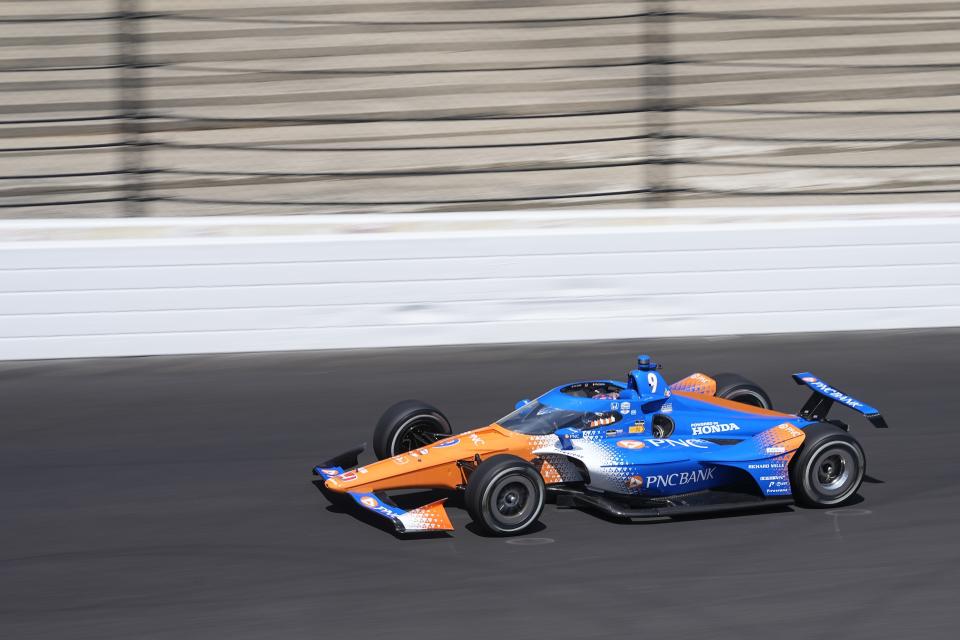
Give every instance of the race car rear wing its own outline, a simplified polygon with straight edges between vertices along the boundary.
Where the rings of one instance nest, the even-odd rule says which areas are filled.
[[[808,420],[825,420],[828,413],[834,403],[838,402],[862,414],[877,428],[888,428],[887,424],[878,410],[848,395],[829,385],[810,372],[792,374],[793,378],[798,385],[807,385],[812,391],[811,396],[796,415]]]

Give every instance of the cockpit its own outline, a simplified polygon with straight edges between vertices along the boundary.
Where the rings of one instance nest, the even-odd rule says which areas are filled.
[[[622,415],[616,411],[588,411],[558,408],[547,405],[538,400],[534,400],[522,406],[496,422],[501,426],[516,432],[528,435],[545,435],[552,434],[558,429],[570,427],[585,430],[593,429],[614,424],[622,419]]]

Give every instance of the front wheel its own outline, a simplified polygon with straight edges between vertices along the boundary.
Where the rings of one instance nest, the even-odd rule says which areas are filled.
[[[532,464],[515,456],[503,454],[490,457],[479,465],[469,478],[464,497],[466,507],[474,523],[485,533],[497,536],[517,535],[527,530],[536,523],[545,503],[546,491],[542,477]]]
[[[799,504],[809,507],[823,508],[841,505],[853,497],[861,485],[865,472],[865,460],[863,451],[858,442],[843,430],[828,424],[816,424],[805,429],[806,436],[801,452],[791,461],[790,478],[794,497]]]
[[[435,407],[417,400],[406,400],[393,405],[386,410],[378,422],[374,431],[373,444],[375,455],[381,460],[422,447],[428,446],[452,434],[452,428],[447,418]]]

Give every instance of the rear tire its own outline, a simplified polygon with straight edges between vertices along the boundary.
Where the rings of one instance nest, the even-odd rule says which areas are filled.
[[[861,486],[866,467],[864,453],[858,442],[846,432],[836,426],[828,424],[815,424],[804,429],[806,437],[799,453],[790,462],[790,478],[793,495],[798,504],[813,508],[825,508],[839,506],[849,501]]]
[[[421,447],[427,446],[452,434],[452,428],[447,418],[435,407],[417,400],[406,400],[397,403],[388,408],[381,417],[374,430],[373,445],[375,455],[381,460]]]
[[[532,464],[516,456],[503,454],[493,456],[482,462],[471,475],[468,481],[464,497],[465,505],[474,523],[484,533],[496,536],[508,536],[521,534],[536,523],[542,511],[546,497],[545,485],[542,477]]]
[[[745,404],[762,409],[772,409],[773,405],[768,395],[762,387],[738,374],[732,373],[720,373],[712,376],[717,385],[715,396],[724,399]]]

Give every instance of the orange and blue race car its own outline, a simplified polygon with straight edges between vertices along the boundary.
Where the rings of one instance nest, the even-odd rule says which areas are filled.
[[[365,509],[392,522],[398,534],[453,530],[442,499],[408,511],[398,507],[387,492],[420,488],[462,492],[467,511],[480,531],[492,535],[517,535],[529,530],[538,520],[549,493],[555,496],[557,506],[593,509],[618,518],[654,518],[795,503],[809,507],[832,507],[844,504],[855,495],[865,475],[865,453],[844,422],[826,416],[836,402],[862,414],[876,427],[887,427],[879,411],[829,385],[810,372],[793,374],[795,381],[813,392],[797,414],[775,411],[765,390],[737,374],[693,374],[668,385],[648,356],[642,355],[624,381],[604,380],[581,381],[554,388],[534,400],[521,400],[511,413],[489,425],[454,435],[448,420],[438,409],[414,399],[395,404],[384,413],[374,431],[373,446],[378,462],[357,467],[361,446],[314,467],[315,483],[332,503]]]

